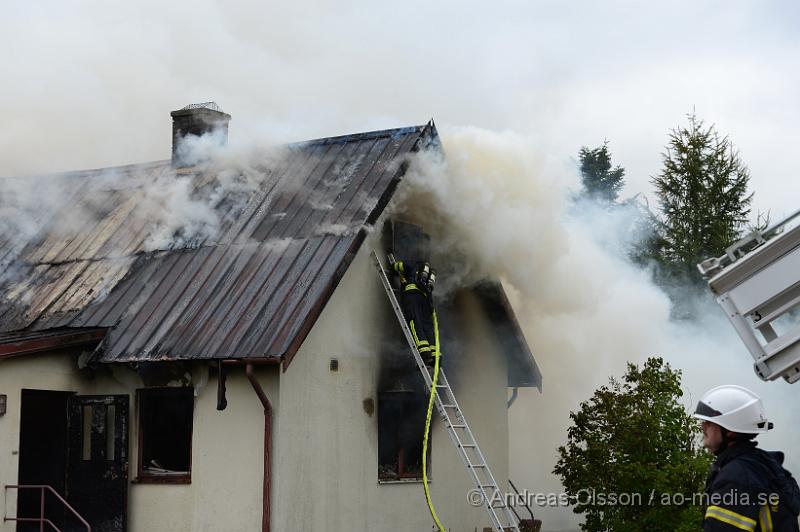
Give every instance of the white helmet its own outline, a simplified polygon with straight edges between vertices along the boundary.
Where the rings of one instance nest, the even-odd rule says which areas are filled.
[[[737,433],[752,434],[768,432],[774,425],[767,420],[766,414],[760,397],[745,387],[734,385],[721,385],[710,390],[700,399],[693,417],[715,423],[728,430]]]

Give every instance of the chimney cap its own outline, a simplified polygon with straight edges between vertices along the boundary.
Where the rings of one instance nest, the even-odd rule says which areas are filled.
[[[204,102],[200,103],[190,104],[182,108],[181,110],[189,110],[193,109],[204,108],[212,110],[219,112],[223,112],[216,102],[212,101]]]
[[[230,116],[221,109],[217,103],[213,101],[191,104],[170,113],[172,117],[193,114],[198,112],[202,112],[205,110],[214,112],[222,115],[229,120]]]

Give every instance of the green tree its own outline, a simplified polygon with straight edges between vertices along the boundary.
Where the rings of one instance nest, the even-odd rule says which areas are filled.
[[[711,457],[699,443],[699,426],[678,401],[682,394],[680,386],[680,371],[674,370],[660,358],[647,359],[642,368],[629,362],[626,373],[620,381],[612,377],[609,384],[599,388],[589,400],[581,403],[579,411],[570,413],[572,424],[567,433],[567,444],[558,448],[559,459],[553,471],[561,478],[566,493],[577,500],[573,510],[586,518],[581,529],[592,532],[696,531],[702,519],[701,508],[692,504],[694,494],[701,493]],[[618,503],[610,504],[612,493],[618,497]]]
[[[697,277],[695,265],[706,258],[720,255],[739,238],[748,219],[752,197],[748,192],[749,172],[727,136],[721,137],[713,126],[707,127],[692,113],[687,127],[679,127],[671,131],[666,151],[662,154],[663,166],[660,174],[652,179],[664,218],[662,235],[664,242],[662,261],[676,273],[688,274],[692,277]]]
[[[579,152],[580,170],[582,182],[582,191],[573,199],[578,200],[587,197],[600,202],[608,213],[621,214],[620,219],[624,219],[629,223],[621,229],[627,232],[624,239],[629,243],[628,254],[632,261],[641,266],[649,266],[660,259],[663,242],[660,231],[661,222],[651,211],[645,197],[639,194],[624,200],[619,200],[619,194],[624,185],[625,169],[619,165],[613,166],[607,140],[600,146],[593,149],[582,147]],[[584,207],[578,202],[579,207]]]
[[[662,236],[662,223],[658,216],[650,209],[647,198],[639,193],[633,197],[622,202],[623,206],[627,208],[630,215],[631,225],[630,229],[631,235],[629,239],[631,243],[628,255],[632,262],[642,267],[647,267],[659,264],[666,244]]]
[[[611,203],[616,201],[624,183],[625,170],[620,166],[612,167],[611,156],[608,147],[607,139],[600,147],[590,149],[584,146],[579,150],[580,169],[584,194],[593,199],[605,201]]]

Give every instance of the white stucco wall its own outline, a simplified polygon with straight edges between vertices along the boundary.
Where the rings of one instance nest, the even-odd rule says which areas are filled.
[[[421,483],[379,484],[377,480],[378,443],[377,390],[380,354],[386,331],[398,327],[369,256],[369,245],[364,245],[287,371],[281,375],[280,398],[281,407],[276,428],[275,496],[273,507],[275,530],[380,531],[431,530],[432,522],[426,506]],[[470,325],[463,338],[464,349],[455,372],[448,375],[464,412],[498,481],[505,487],[508,475],[508,442],[506,365],[472,296],[460,298],[459,306]],[[474,531],[490,525],[485,511],[467,504],[467,491],[473,487],[467,473],[440,421],[433,422],[432,474],[431,493],[438,514],[449,531]],[[375,403],[375,411],[370,417],[361,405],[370,397]],[[339,359],[339,370],[333,373],[329,368],[330,358]]]
[[[212,379],[197,389],[194,411],[192,446],[192,483],[182,485],[140,484],[134,483],[138,438],[135,405],[135,388],[144,387],[136,374],[124,368],[118,369],[115,376],[108,370],[102,370],[92,379],[76,369],[75,356],[64,354],[32,355],[0,361],[0,393],[8,394],[8,413],[0,418],[0,485],[17,484],[21,393],[22,388],[76,392],[82,394],[129,394],[131,406],[129,444],[130,455],[128,513],[128,530],[132,532],[159,531],[182,531],[259,530],[261,525],[262,503],[264,419],[262,406],[245,375],[243,366],[229,368],[227,384],[228,408],[222,412],[216,411],[216,379]],[[278,367],[258,367],[256,373],[276,409],[278,401]],[[10,491],[7,510],[5,496],[0,503],[0,510],[14,516],[16,509],[16,495]],[[209,376],[205,364],[194,366],[193,382],[201,382]],[[9,532],[15,530],[14,523],[0,523],[0,531]]]
[[[264,421],[263,408],[245,375],[243,367],[229,368],[227,380],[227,408],[223,411],[216,411],[216,380],[212,378],[196,397],[192,441],[192,481],[190,485],[132,484],[129,496],[129,530],[133,532],[166,531],[216,532],[224,530],[260,530],[262,511]],[[265,391],[277,409],[278,387],[277,368],[259,367],[256,373]],[[133,442],[138,441],[135,430],[132,435]],[[131,471],[135,471],[135,453]]]

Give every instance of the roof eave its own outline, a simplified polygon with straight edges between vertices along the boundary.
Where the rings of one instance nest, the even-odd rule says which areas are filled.
[[[47,331],[34,335],[21,336],[17,338],[11,336],[4,340],[0,339],[0,359],[30,354],[52,351],[81,346],[90,346],[98,344],[105,336],[107,329],[103,328],[93,328],[89,329],[71,329]]]
[[[542,375],[514,311],[500,282],[496,281],[487,281],[475,287],[474,291],[483,305],[499,336],[498,340],[504,344],[510,341],[512,345],[511,349],[506,349],[510,364],[508,370],[508,387],[536,387],[541,393],[542,389]]]

